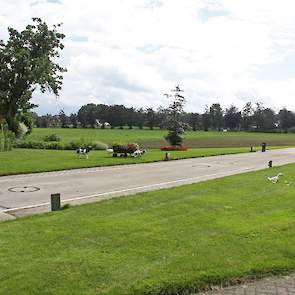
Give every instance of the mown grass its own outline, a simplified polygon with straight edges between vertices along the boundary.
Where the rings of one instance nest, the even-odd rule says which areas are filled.
[[[134,129],[130,130],[126,129],[122,130],[118,129],[107,129],[103,130],[99,129],[73,129],[51,128],[35,128],[30,136],[28,136],[27,140],[41,140],[46,136],[54,133],[60,136],[63,142],[68,143],[73,140],[78,140],[83,138],[84,140],[93,142],[98,141],[103,142],[110,145],[115,142],[138,142],[143,148],[158,148],[167,144],[163,138],[167,134],[167,130],[144,130]],[[291,145],[295,145],[295,134],[273,133],[240,132],[216,132],[190,131],[186,133],[184,142],[187,146],[192,148],[205,147],[241,147],[259,145],[263,142],[266,142],[270,145],[282,146]]]
[[[91,151],[89,155],[89,159],[83,158],[78,158],[75,151],[66,151],[46,150],[14,149],[13,151],[7,152],[0,152],[0,176],[7,175],[24,173],[39,172],[62,170],[79,168],[94,167],[129,164],[154,162],[164,160],[166,153],[159,150],[148,150],[144,156],[140,158],[134,158],[130,157],[126,158],[114,158],[105,151]],[[209,148],[191,149],[187,151],[170,152],[171,159],[179,159],[210,156],[226,154],[231,154],[249,152],[249,148],[232,147],[234,148]]]
[[[223,282],[234,282],[241,279],[275,273],[283,273],[295,270],[295,164],[286,166],[170,189],[138,194],[138,195],[70,208],[64,211],[26,218],[0,224],[0,294],[102,294],[106,295],[155,294],[189,294],[212,284]],[[283,172],[280,183],[271,184],[265,177]]]

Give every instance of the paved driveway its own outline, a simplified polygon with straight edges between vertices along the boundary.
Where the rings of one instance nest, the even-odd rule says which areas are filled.
[[[282,277],[275,277],[269,278],[254,282],[245,284],[238,286],[221,289],[222,290],[204,293],[200,293],[197,295],[295,295],[295,274],[291,274],[293,275]]]
[[[61,193],[63,203],[79,203],[90,202],[106,198],[130,194],[138,192],[170,187],[212,179],[235,174],[267,168],[268,161],[272,160],[275,165],[280,165],[295,162],[295,148],[268,151],[264,153],[260,152],[192,159],[144,164],[72,170],[55,172],[32,174],[0,177],[0,213],[30,212],[32,206],[35,210],[48,210],[48,204],[51,193]]]

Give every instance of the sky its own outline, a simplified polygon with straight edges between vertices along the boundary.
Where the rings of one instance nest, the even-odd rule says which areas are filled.
[[[59,62],[69,70],[64,75],[64,85],[59,97],[55,97],[52,93],[42,94],[36,90],[33,100],[39,105],[37,110],[39,114],[56,113],[62,108],[67,113],[76,112],[81,105],[88,103],[123,104],[132,107],[165,107],[170,103],[163,94],[179,84],[185,91],[187,111],[200,112],[208,105],[218,102],[225,108],[233,104],[242,108],[247,101],[260,102],[277,110],[283,107],[295,110],[295,0],[117,0],[0,0],[0,39],[7,40],[7,27],[13,27],[21,31],[30,22],[32,17],[40,17],[50,25],[64,23],[60,30],[67,36],[64,40],[65,48],[62,52]]]

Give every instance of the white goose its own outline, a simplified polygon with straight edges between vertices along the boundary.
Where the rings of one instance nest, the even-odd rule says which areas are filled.
[[[271,177],[267,177],[267,179],[273,183],[277,183],[279,179],[279,177],[283,175],[282,173],[279,173],[275,176]]]

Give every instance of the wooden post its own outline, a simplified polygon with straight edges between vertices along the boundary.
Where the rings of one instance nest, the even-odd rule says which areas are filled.
[[[6,150],[5,149],[5,141],[4,126],[3,121],[4,121],[2,116],[0,113],[0,122],[1,128],[3,139],[3,147],[2,145],[3,150],[2,151]]]
[[[60,193],[55,193],[57,194],[51,194],[51,211],[56,211],[60,210],[61,204],[60,197]]]

